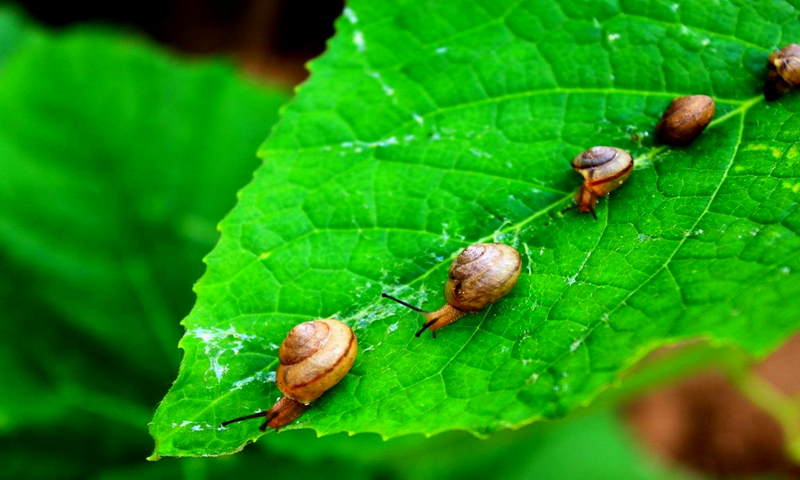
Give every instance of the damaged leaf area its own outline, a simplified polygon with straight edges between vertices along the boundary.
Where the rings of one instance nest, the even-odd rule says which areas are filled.
[[[800,269],[800,169],[798,95],[767,104],[761,93],[769,51],[800,38],[798,12],[787,3],[753,6],[729,2],[547,2],[520,1],[376,2],[353,0],[337,23],[336,35],[261,150],[264,163],[221,225],[222,239],[206,259],[207,271],[196,287],[197,303],[185,321],[184,358],[178,378],[156,413],[151,428],[158,456],[216,455],[234,452],[261,435],[256,421],[219,427],[226,420],[269,408],[280,395],[274,383],[278,346],[295,323],[335,316],[354,328],[361,349],[352,371],[288,429],[312,428],[317,434],[375,432],[387,438],[411,433],[434,434],[459,428],[479,435],[566,415],[614,384],[623,372],[656,347],[698,337],[761,357],[800,326]],[[495,241],[516,246],[524,261],[519,283],[503,300],[440,331],[437,339],[413,337],[423,318],[379,297],[384,290],[431,310],[444,304],[442,290],[450,261],[468,244]],[[596,144],[624,148],[634,156],[635,169],[626,184],[598,203],[598,218],[560,210],[569,206],[582,179],[569,168],[572,157]],[[673,148],[653,144],[655,124],[674,97],[702,93],[716,99],[716,115],[707,130],[689,147]]]

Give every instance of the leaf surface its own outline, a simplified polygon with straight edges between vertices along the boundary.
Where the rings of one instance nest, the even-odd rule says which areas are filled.
[[[317,433],[376,432],[385,437],[463,429],[478,435],[565,415],[615,383],[621,373],[654,348],[699,336],[762,356],[800,326],[800,251],[798,199],[800,176],[798,98],[795,93],[767,105],[761,96],[767,54],[777,47],[800,39],[796,7],[784,2],[754,5],[735,2],[537,2],[533,1],[373,2],[354,0],[344,12],[327,53],[312,64],[312,78],[300,90],[260,152],[264,163],[222,224],[222,240],[207,258],[208,270],[196,287],[198,300],[185,325],[183,368],[157,413],[152,428],[157,455],[212,455],[232,452],[259,436],[256,421],[219,428],[221,421],[269,408],[279,394],[273,382],[278,345],[295,323],[333,315],[353,326],[361,352],[350,374],[289,428],[312,427]],[[437,339],[413,337],[423,320],[417,314],[378,298],[386,290],[431,310],[443,304],[442,288],[449,264],[463,246],[496,240],[516,246],[523,256],[523,272],[515,289],[505,299],[442,330]],[[580,183],[569,162],[576,154],[596,144],[629,149],[637,165],[629,181],[598,205],[599,220],[572,212],[562,215]],[[709,129],[689,147],[676,149],[653,145],[652,130],[672,98],[692,93],[714,96],[718,111]]]

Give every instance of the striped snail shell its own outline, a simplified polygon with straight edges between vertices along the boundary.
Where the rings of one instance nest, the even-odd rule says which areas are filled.
[[[575,208],[582,212],[590,212],[597,219],[595,208],[598,197],[605,196],[617,188],[629,177],[633,167],[633,160],[630,154],[625,150],[613,147],[597,146],[584,151],[573,159],[572,168],[584,177],[584,182],[575,197],[575,205],[564,210],[562,212]]]
[[[506,295],[517,282],[521,269],[521,261],[520,256],[516,249],[504,244],[493,243],[472,245],[463,250],[453,262],[449,270],[449,276],[444,288],[445,298],[448,304],[459,310],[470,312],[477,312]]]
[[[431,330],[435,338],[437,330],[454,322],[471,312],[481,311],[488,305],[497,301],[507,294],[517,282],[521,269],[521,259],[517,250],[505,244],[491,243],[472,245],[464,249],[451,264],[444,290],[446,304],[438,310],[430,312],[409,304],[385,293],[381,295],[425,315],[426,321],[425,325],[416,334],[417,338],[427,329]]]
[[[299,324],[292,329],[283,342],[279,350],[279,365],[276,375],[276,383],[281,392],[288,397],[305,404],[311,403],[341,380],[351,368],[357,354],[357,343],[353,331],[344,323],[331,319],[323,319]]]
[[[248,415],[224,422],[222,427],[232,423],[253,418],[265,417],[264,424],[259,428],[263,431],[270,427],[276,430],[292,422],[308,409],[310,404],[342,379],[353,365],[357,352],[357,342],[353,331],[344,323],[331,319],[321,319],[299,324],[292,329],[282,343],[279,350],[279,365],[276,375],[277,386],[284,395],[269,411]]]

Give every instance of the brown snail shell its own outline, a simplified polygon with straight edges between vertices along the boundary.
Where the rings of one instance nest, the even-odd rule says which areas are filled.
[[[507,294],[517,281],[521,270],[521,261],[520,256],[516,249],[504,244],[493,243],[491,244],[475,244],[464,249],[452,263],[444,290],[445,298],[448,304],[462,311],[475,312],[480,311],[488,305],[495,302]]]
[[[344,323],[331,319],[323,319],[299,324],[292,329],[280,347],[279,354],[280,363],[276,375],[276,383],[281,392],[288,397],[305,404],[312,402],[341,380],[351,368],[357,354],[357,343],[353,331]]]
[[[295,420],[308,408],[309,404],[318,398],[342,379],[353,365],[357,352],[357,341],[352,329],[342,322],[332,319],[321,319],[299,324],[292,329],[282,343],[279,350],[279,365],[276,375],[277,386],[284,395],[272,408],[267,411],[241,417],[225,422],[223,426],[236,422],[252,418],[265,417],[265,422],[260,428],[263,432],[268,426],[277,430]]]
[[[381,296],[391,299],[424,315],[427,321],[420,331],[416,333],[417,338],[428,328],[436,337],[436,331],[472,312],[480,311],[490,304],[496,302],[509,292],[517,282],[521,269],[521,259],[517,250],[505,244],[490,243],[472,245],[464,249],[451,264],[444,290],[446,304],[436,311],[428,312],[385,293]]]
[[[767,66],[770,71],[764,85],[764,91],[765,99],[769,101],[775,100],[781,97],[787,92],[800,84],[800,45],[794,44],[790,44],[770,54],[768,58]]]
[[[671,103],[656,126],[656,138],[662,143],[672,146],[684,146],[689,144],[702,133],[709,124],[715,114],[715,102],[711,97],[704,95],[694,95],[676,98]]]
[[[620,186],[630,175],[633,169],[633,160],[630,154],[625,150],[613,147],[597,146],[584,151],[573,159],[572,168],[584,177],[584,182],[575,197],[576,205],[562,210],[562,213],[576,207],[580,212],[590,212],[596,220],[595,208],[598,197],[605,196]]]

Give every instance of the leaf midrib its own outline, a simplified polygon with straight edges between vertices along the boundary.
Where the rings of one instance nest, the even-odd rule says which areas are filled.
[[[732,155],[715,190],[710,197],[705,208],[693,225],[692,230],[696,227],[709,210],[732,166],[742,140],[745,114],[751,108],[764,99],[761,95],[745,102],[738,108],[711,123],[708,128],[712,129],[726,121],[734,115],[740,115],[739,135]],[[651,275],[643,281],[612,309],[607,313],[610,315],[617,310],[638,291],[668,266],[671,260],[684,244],[687,237],[683,237],[665,262]],[[485,315],[480,323],[474,330],[470,337],[448,363],[435,373],[424,378],[413,384],[402,388],[402,390],[406,390],[442,374],[446,366],[450,364],[474,337],[486,317]],[[502,233],[509,233],[518,230],[534,219],[550,210],[566,199],[561,199],[550,204],[526,219],[499,232]],[[449,257],[406,284],[410,285],[419,283],[432,273],[454,259],[459,252],[454,252]],[[345,414],[381,401],[399,392],[394,391],[383,396],[340,413],[339,418]],[[581,338],[582,342],[586,340],[598,326],[604,323],[601,317],[587,327],[585,333]],[[550,368],[572,352],[568,350],[547,364],[544,370]],[[496,232],[477,240],[472,243],[482,243],[490,240],[499,233]],[[649,158],[653,151],[661,151],[665,147],[656,147],[636,159]],[[348,318],[352,319],[364,313],[366,308]],[[527,425],[537,419],[533,418],[518,425]],[[548,318],[552,309],[552,305],[548,311]],[[409,351],[410,341],[405,348]],[[584,260],[584,264],[588,259],[588,255]],[[597,237],[602,237],[602,231]],[[572,197],[571,193],[567,199]]]
[[[444,107],[438,107],[428,112],[417,115],[424,120],[429,120],[441,114],[453,112],[463,109],[504,102],[506,101],[555,94],[564,94],[568,95],[581,94],[622,95],[645,97],[650,96],[673,98],[696,94],[697,92],[688,93],[643,91],[623,89],[581,88],[556,88],[552,89],[517,92],[499,96],[486,98]],[[356,141],[365,143],[361,147],[370,149],[387,148],[380,144],[403,132],[409,127],[419,125],[419,121],[412,116],[413,112],[408,112],[410,119],[391,130],[378,140],[347,139],[343,143],[348,143]],[[315,152],[322,149],[330,149],[342,147],[342,143],[328,144],[322,144],[306,147],[269,148],[267,143],[259,150],[259,154],[263,159],[273,154]],[[715,103],[741,107],[749,104],[753,99],[740,100],[715,98]]]

